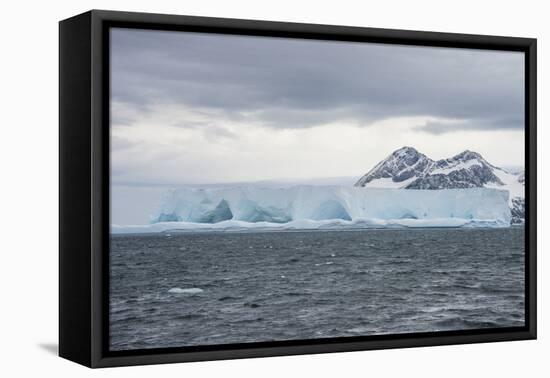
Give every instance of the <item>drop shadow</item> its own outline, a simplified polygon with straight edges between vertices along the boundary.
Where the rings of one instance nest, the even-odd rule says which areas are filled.
[[[41,349],[49,353],[57,356],[58,354],[58,344],[56,343],[39,343],[38,346]]]

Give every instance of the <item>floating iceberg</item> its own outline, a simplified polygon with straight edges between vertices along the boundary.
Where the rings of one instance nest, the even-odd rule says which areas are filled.
[[[175,294],[198,294],[203,292],[205,290],[198,288],[192,288],[184,289],[177,287],[176,287],[168,290],[168,293]]]
[[[168,193],[151,225],[135,226],[112,226],[113,233],[141,232],[156,232],[170,230],[206,231],[316,229],[344,229],[398,227],[506,227],[510,225],[511,212],[508,203],[508,191],[484,188],[429,190],[409,190],[332,186],[296,186],[284,188],[228,187],[202,189],[192,188],[177,189]]]

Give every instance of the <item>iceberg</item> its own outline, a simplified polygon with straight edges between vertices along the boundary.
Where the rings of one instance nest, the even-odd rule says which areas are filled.
[[[170,230],[193,231],[226,231],[271,230],[385,228],[396,227],[509,227],[512,214],[508,205],[508,191],[486,188],[427,190],[408,190],[338,186],[303,186],[281,188],[264,188],[248,186],[239,187],[187,188],[172,190],[166,196],[157,214],[150,225],[122,226],[112,225],[112,233],[157,232]]]
[[[198,288],[192,288],[184,289],[177,287],[176,287],[168,290],[168,293],[175,294],[198,294],[203,292],[205,290]]]

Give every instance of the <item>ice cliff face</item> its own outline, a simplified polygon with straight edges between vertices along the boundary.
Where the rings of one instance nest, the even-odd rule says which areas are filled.
[[[332,186],[296,186],[285,188],[231,187],[203,189],[180,189],[169,192],[153,223],[164,222],[180,222],[198,224],[214,224],[235,221],[246,223],[262,223],[268,225],[287,224],[298,221],[306,221],[314,229],[315,224],[322,225],[331,220],[336,220],[342,225],[351,225],[360,222],[371,221],[377,224],[428,224],[432,226],[463,225],[467,223],[484,222],[497,226],[509,226],[511,217],[508,202],[508,192],[499,190],[482,188],[442,190],[431,191],[425,190],[404,190]]]
[[[478,153],[467,150],[451,158],[434,161],[411,147],[404,147],[394,152],[357,181],[355,187],[378,187],[406,189],[424,189],[429,190],[485,187],[509,191],[510,195],[509,205],[512,211],[512,223],[523,223],[524,215],[524,174],[512,174],[489,163]]]

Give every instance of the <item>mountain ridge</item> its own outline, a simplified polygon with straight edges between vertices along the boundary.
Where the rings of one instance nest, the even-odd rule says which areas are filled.
[[[396,150],[377,164],[357,181],[354,186],[359,187],[372,187],[406,189],[436,190],[443,189],[462,189],[484,187],[506,190],[509,192],[509,202],[513,217],[513,224],[523,223],[525,210],[524,189],[524,172],[511,173],[490,163],[478,152],[467,150],[446,159],[434,160],[410,146],[405,146]]]

